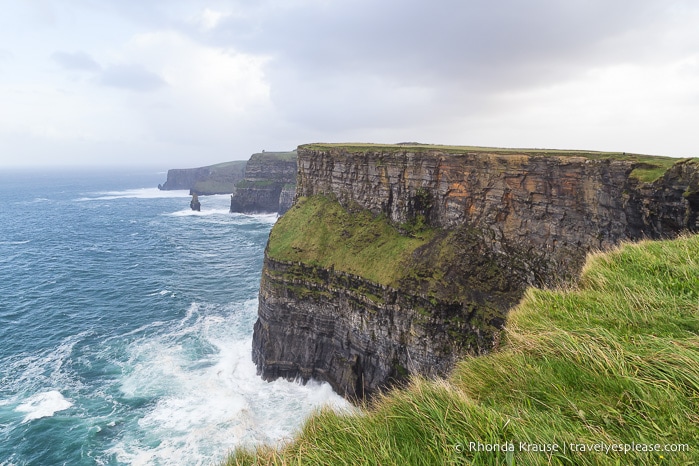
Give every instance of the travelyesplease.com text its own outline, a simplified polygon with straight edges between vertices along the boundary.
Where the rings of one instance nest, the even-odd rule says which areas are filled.
[[[689,452],[689,445],[678,443],[673,444],[623,443],[578,443],[572,442],[552,443],[511,442],[497,443],[493,444],[470,441],[469,442],[457,443],[453,446],[457,453],[466,452],[525,452],[558,453],[578,452],[579,453],[592,452],[609,454],[610,453],[659,452]]]

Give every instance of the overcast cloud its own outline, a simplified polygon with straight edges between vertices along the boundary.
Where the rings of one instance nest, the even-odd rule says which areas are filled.
[[[149,164],[164,168],[195,166],[242,158],[261,150],[288,150],[306,142],[325,141],[398,142],[610,150],[677,156],[698,156],[694,126],[699,118],[699,4],[691,0],[582,1],[538,0],[443,0],[432,2],[409,0],[248,0],[234,1],[0,0],[4,13],[0,20],[0,166],[50,165]]]

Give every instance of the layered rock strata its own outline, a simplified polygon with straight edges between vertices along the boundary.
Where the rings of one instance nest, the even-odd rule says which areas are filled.
[[[461,356],[492,350],[507,312],[529,285],[553,285],[575,277],[588,251],[607,248],[624,240],[670,237],[686,230],[699,231],[699,166],[695,160],[674,163],[665,159],[618,154],[550,152],[390,146],[384,148],[312,145],[299,147],[297,205],[286,216],[303,215],[303,200],[323,196],[341,204],[347,212],[369,211],[383,217],[405,236],[428,230],[425,242],[404,257],[397,279],[382,284],[344,270],[348,263],[323,263],[323,251],[306,251],[301,240],[280,248],[273,230],[266,254],[260,289],[259,312],[253,339],[253,358],[261,375],[268,381],[278,377],[328,380],[337,391],[351,398],[368,396],[411,373],[428,375],[445,374]],[[339,248],[353,240],[350,228],[326,247]],[[665,173],[653,182],[640,181],[655,170]]]
[[[290,207],[289,192],[295,192],[296,175],[297,171],[296,152],[265,152],[252,155],[246,166],[244,179],[236,184],[236,191],[231,200],[230,211],[246,213],[275,213],[283,214]]]

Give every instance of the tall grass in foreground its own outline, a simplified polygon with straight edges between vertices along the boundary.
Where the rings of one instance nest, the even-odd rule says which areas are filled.
[[[674,240],[627,244],[614,251],[589,257],[577,287],[564,290],[529,290],[517,308],[510,313],[500,350],[487,356],[470,358],[459,363],[448,380],[430,381],[415,377],[407,388],[384,394],[357,414],[338,414],[325,409],[309,419],[295,440],[278,448],[266,447],[233,453],[226,465],[251,464],[427,465],[432,464],[520,465],[558,464],[571,465],[676,465],[699,464],[699,235]],[[583,448],[646,448],[647,443],[686,451],[579,451]]]

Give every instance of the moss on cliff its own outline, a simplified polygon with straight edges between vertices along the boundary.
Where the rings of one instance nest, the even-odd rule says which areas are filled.
[[[345,209],[337,201],[325,196],[312,196],[307,198],[300,198],[297,202],[275,225],[270,235],[267,253],[270,257],[277,260],[299,262],[358,275],[377,283],[395,286],[404,275],[406,271],[403,266],[403,260],[419,247],[429,242],[434,235],[434,230],[424,229],[412,236],[404,235],[384,217],[375,215],[364,209]]]
[[[447,230],[427,227],[422,221],[394,226],[384,215],[376,215],[357,206],[347,209],[330,197],[317,195],[300,199],[275,225],[270,235],[267,253],[274,260],[296,262],[357,275],[370,281],[447,302],[475,302],[480,307],[497,309],[501,319],[504,311],[521,297],[526,282],[536,282],[536,273],[543,268],[536,253],[515,248],[499,253],[493,252],[491,233],[469,226]],[[310,278],[302,274],[304,280]]]
[[[339,414],[326,410],[309,419],[294,441],[276,448],[261,448],[254,452],[238,451],[227,464],[473,464],[484,465],[521,464],[532,465],[559,464],[593,465],[604,464],[697,464],[699,456],[699,340],[699,235],[669,241],[628,244],[614,251],[589,257],[578,287],[558,290],[530,290],[510,316],[500,350],[487,356],[467,359],[459,363],[448,380],[432,381],[415,378],[409,388],[388,393],[357,415]],[[579,444],[652,448],[657,444],[662,451],[581,451]],[[512,452],[495,450],[493,446],[512,445]]]
[[[645,160],[639,163],[630,174],[631,177],[637,179],[642,182],[649,183],[656,181],[664,175],[674,164],[678,162],[678,159],[670,158],[662,158],[658,157],[651,160]],[[679,161],[684,161],[687,159],[682,159]]]

